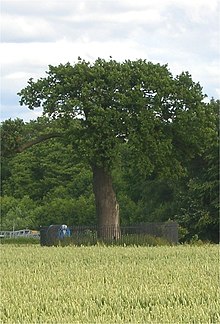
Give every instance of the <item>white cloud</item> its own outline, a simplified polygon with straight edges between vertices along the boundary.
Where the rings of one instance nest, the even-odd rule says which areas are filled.
[[[13,43],[22,42],[32,42],[39,39],[44,40],[55,39],[54,31],[52,27],[48,22],[43,19],[39,17],[38,19],[34,19],[30,17],[20,16],[14,16],[6,15],[1,18],[2,28],[2,35],[1,42],[9,42]]]
[[[85,22],[106,23],[119,23],[120,21],[120,24],[127,23],[147,24],[156,23],[161,23],[161,18],[162,18],[159,12],[155,9],[146,9],[141,11],[139,10],[135,10],[123,12],[118,12],[114,13],[114,15],[111,13],[105,12],[101,15],[97,14],[97,12],[87,13],[82,14],[78,15],[74,14],[70,16],[70,15],[63,19],[63,20],[71,22],[81,22],[79,23]]]
[[[27,81],[30,77],[38,78],[43,76],[49,64],[56,65],[60,63],[76,62],[78,56],[93,61],[98,57],[109,58],[110,54],[116,60],[144,58],[153,62],[168,63],[171,70],[174,74],[180,73],[184,70],[188,70],[196,81],[199,81],[209,95],[215,97],[219,95],[220,70],[219,66],[220,48],[219,40],[220,34],[218,19],[219,9],[219,0],[156,0],[152,1],[146,0],[86,0],[82,1],[58,0],[1,0],[2,13],[1,17],[2,25],[2,33],[0,49],[0,57],[2,69],[1,77],[2,99],[4,106],[4,118],[14,115],[14,108],[18,103],[17,92],[26,85]],[[15,112],[21,117],[24,113],[23,108]],[[7,105],[11,109],[6,109]]]

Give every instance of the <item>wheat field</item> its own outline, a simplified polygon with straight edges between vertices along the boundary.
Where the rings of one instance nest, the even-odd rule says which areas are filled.
[[[219,278],[219,249],[217,245],[192,246],[132,247],[108,247],[102,246],[80,247],[53,247],[1,245],[1,323],[49,323],[53,324],[60,323],[64,324],[77,323],[199,323],[220,323]]]

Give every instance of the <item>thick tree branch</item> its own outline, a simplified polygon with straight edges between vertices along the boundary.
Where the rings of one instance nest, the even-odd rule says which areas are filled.
[[[32,146],[42,142],[49,139],[58,137],[62,137],[62,134],[60,133],[48,133],[50,134],[45,134],[38,137],[37,138],[27,142],[20,146],[16,149],[16,153],[20,153],[29,148],[32,147]]]

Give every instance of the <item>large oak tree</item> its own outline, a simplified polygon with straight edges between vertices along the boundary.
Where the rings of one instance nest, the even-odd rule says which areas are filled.
[[[112,182],[112,170],[120,157],[122,144],[127,147],[129,162],[135,164],[143,173],[148,175],[156,172],[158,176],[180,175],[185,171],[183,161],[192,158],[198,148],[198,137],[202,137],[201,121],[204,113],[203,95],[201,85],[193,82],[189,73],[183,73],[176,77],[172,76],[166,65],[155,64],[142,60],[119,62],[112,60],[97,59],[93,64],[80,59],[75,65],[68,64],[56,66],[50,66],[46,76],[36,81],[30,79],[27,86],[19,94],[21,98],[20,103],[31,109],[42,107],[44,115],[54,120],[60,121],[62,132],[54,133],[54,137],[62,135],[66,142],[71,143],[82,159],[86,159],[90,165],[93,173],[93,187],[95,198],[98,224],[100,229],[106,226],[112,226],[115,236],[119,235],[119,208]],[[38,143],[37,139],[33,139],[32,144]],[[44,140],[44,136],[38,139]],[[45,139],[49,138],[45,134]]]

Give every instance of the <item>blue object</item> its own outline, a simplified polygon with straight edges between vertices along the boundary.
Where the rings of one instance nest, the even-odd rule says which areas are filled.
[[[68,225],[62,225],[59,230],[59,239],[64,239],[66,237],[70,237],[70,229],[66,226]]]

